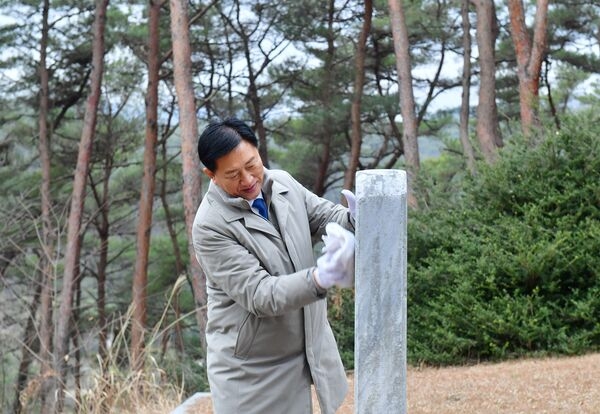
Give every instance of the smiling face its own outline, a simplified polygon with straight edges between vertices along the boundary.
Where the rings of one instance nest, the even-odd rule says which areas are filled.
[[[241,197],[247,200],[253,200],[260,194],[264,176],[263,165],[257,148],[245,140],[241,140],[237,147],[225,155],[217,159],[215,171],[204,168],[204,173],[229,195],[236,197]]]

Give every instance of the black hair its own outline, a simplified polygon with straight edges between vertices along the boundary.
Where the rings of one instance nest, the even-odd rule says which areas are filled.
[[[238,146],[242,139],[258,148],[258,141],[253,131],[247,124],[240,120],[235,118],[227,118],[223,120],[212,120],[199,137],[197,147],[199,158],[203,165],[213,173],[216,169],[216,161],[221,157],[225,156]]]

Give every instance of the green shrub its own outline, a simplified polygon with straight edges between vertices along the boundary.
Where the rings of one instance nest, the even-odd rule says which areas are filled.
[[[421,197],[427,201],[420,210],[408,212],[408,358],[412,363],[454,364],[480,360],[498,360],[527,355],[554,354],[577,354],[600,349],[600,189],[600,120],[598,115],[590,112],[564,120],[561,131],[546,131],[544,135],[531,138],[513,137],[494,166],[480,165],[477,177],[470,179],[461,176],[454,162],[436,160],[428,173],[426,165],[418,185]],[[346,368],[353,366],[353,338],[354,320],[352,292],[337,293],[330,300],[330,318]]]
[[[354,291],[347,289],[334,289],[328,297],[328,315],[338,347],[343,364],[345,369],[350,370],[354,369]]]
[[[409,220],[408,343],[410,361],[437,364],[448,364],[483,359],[502,359],[515,356],[548,353],[574,354],[597,349],[600,343],[600,302],[598,298],[600,257],[600,123],[597,115],[588,113],[565,121],[560,132],[549,131],[536,145],[524,139],[514,138],[494,166],[481,167],[478,177],[464,182],[457,202],[449,196],[429,201],[428,208],[411,213]]]

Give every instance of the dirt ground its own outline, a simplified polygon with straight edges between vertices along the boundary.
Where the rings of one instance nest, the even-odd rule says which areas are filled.
[[[412,414],[440,413],[449,414],[457,413],[498,414],[533,413],[537,414],[550,413],[572,414],[600,413],[600,353],[578,357],[518,360],[496,364],[484,364],[460,367],[440,368],[419,368],[409,367],[407,375],[407,398],[408,412]],[[350,391],[342,407],[338,410],[337,414],[353,414],[354,410],[353,376],[349,373]],[[187,410],[191,414],[213,414],[210,398],[203,398]],[[321,414],[315,401],[315,414]]]

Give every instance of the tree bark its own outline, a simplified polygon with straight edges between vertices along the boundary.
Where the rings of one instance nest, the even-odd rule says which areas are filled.
[[[64,271],[61,295],[54,340],[54,367],[56,376],[53,381],[52,388],[53,392],[48,395],[52,400],[51,409],[59,414],[63,410],[66,373],[66,359],[68,355],[69,328],[72,309],[75,280],[78,270],[81,245],[81,239],[80,235],[85,196],[86,182],[90,164],[90,160],[97,116],[97,110],[100,98],[104,61],[104,33],[108,0],[96,0],[95,8],[96,12],[93,27],[93,49],[91,83],[91,88],[86,103],[83,128],[80,141],[69,214],[68,223],[66,251],[64,261]]]
[[[242,20],[242,13],[240,5],[240,1],[235,0],[237,12],[237,29],[229,19],[227,19],[234,32],[238,34],[240,38],[246,62],[246,69],[248,74],[247,102],[249,111],[254,122],[254,126],[259,144],[259,152],[263,165],[269,169],[269,160],[266,137],[266,131],[262,117],[262,113],[260,99],[258,94],[257,75],[253,67],[252,54],[250,48],[250,36],[245,32]]]
[[[459,132],[461,145],[467,166],[472,176],[476,174],[476,164],[474,152],[471,143],[469,135],[470,92],[471,82],[471,51],[472,41],[470,33],[471,27],[469,17],[469,0],[462,0],[461,11],[463,34],[462,38],[463,42],[463,49],[464,53],[463,58],[462,87],[461,107],[460,111]]]
[[[391,106],[386,105],[386,115],[389,122],[389,132],[384,132],[384,136],[385,142],[380,149],[378,157],[370,164],[368,168],[375,168],[386,153],[386,147],[388,142],[392,144],[391,154],[385,168],[392,168],[398,160],[403,154],[402,134],[395,121],[396,113]],[[384,92],[382,84],[387,82],[387,77],[382,77],[380,72],[382,68],[382,54],[379,45],[379,41],[374,41],[374,73],[376,81],[376,87],[380,97],[386,97],[388,93]]]
[[[175,274],[174,283],[184,272],[184,267],[174,222],[167,198],[168,166],[168,161],[166,139],[161,144],[162,156],[162,176],[160,190],[160,197],[165,216],[165,221],[173,249],[173,253],[175,261]],[[181,323],[179,319],[180,311],[178,298],[180,294],[174,293],[172,306],[175,313],[175,320],[173,328],[175,333],[176,345],[176,349],[180,352],[184,351]],[[170,330],[166,330],[165,335],[168,338]]]
[[[35,353],[39,352],[39,348],[40,342],[35,327],[36,314],[39,306],[41,293],[43,286],[42,282],[44,278],[43,272],[40,272],[40,280],[36,282],[36,286],[33,297],[28,310],[27,324],[24,331],[23,340],[23,345],[21,349],[21,358],[17,374],[17,382],[15,392],[15,397],[13,403],[13,413],[17,414],[21,414],[24,408],[21,404],[20,395],[25,388],[28,377],[28,371]]]
[[[99,241],[99,248],[96,277],[97,281],[97,292],[96,305],[98,317],[98,356],[101,366],[101,373],[103,377],[102,390],[108,387],[109,364],[107,343],[108,333],[108,327],[106,313],[106,286],[108,259],[108,247],[110,231],[109,210],[110,210],[109,189],[110,179],[114,161],[112,157],[112,144],[109,144],[109,148],[106,152],[103,169],[103,176],[100,184],[102,187],[101,193],[97,191],[96,186],[90,174],[90,183],[92,191],[96,201],[98,213],[94,219]],[[100,412],[107,412],[108,408],[107,400],[103,398],[100,402],[101,405]],[[107,126],[108,130],[107,134],[110,140],[112,136],[111,125],[109,122]]]
[[[158,89],[160,62],[160,50],[159,46],[160,34],[159,25],[161,0],[151,0],[149,4],[148,39],[148,81],[145,101],[146,109],[146,126],[142,185],[140,194],[139,213],[139,219],[137,229],[137,246],[133,280],[132,303],[131,345],[132,369],[138,371],[144,367],[144,348],[147,306],[147,272],[152,222],[152,214],[155,188],[156,156],[156,147],[158,139]]]
[[[418,131],[417,120],[415,114],[415,103],[412,85],[411,64],[408,33],[402,0],[388,0],[391,24],[398,77],[399,93],[401,113],[403,121],[403,146],[408,179],[408,203],[412,208],[417,206],[416,197],[414,193],[414,180],[420,166],[418,143]]]
[[[248,98],[250,105],[250,109],[254,122],[254,127],[259,143],[259,154],[263,164],[266,168],[270,168],[266,133],[266,129],[263,120],[260,99],[256,83],[257,81],[252,69],[248,47],[246,43],[247,57],[248,61],[249,79],[250,84],[248,88]]]
[[[479,54],[480,76],[479,99],[477,110],[477,122],[476,131],[482,154],[488,163],[492,163],[496,160],[498,150],[503,144],[499,128],[496,100],[496,89],[495,78],[496,74],[495,57],[495,43],[497,35],[497,23],[495,9],[493,0],[474,0],[477,16],[477,42]]]
[[[373,9],[372,0],[365,0],[365,5],[364,20],[357,46],[355,65],[355,75],[353,100],[351,106],[351,121],[352,125],[351,138],[351,149],[350,158],[346,172],[343,187],[352,190],[354,183],[355,174],[358,168],[362,142],[361,109],[361,102],[363,93],[365,78],[365,69],[366,47],[367,40],[371,27]]]
[[[40,302],[41,306],[40,317],[40,348],[41,378],[49,378],[52,365],[52,333],[53,327],[52,316],[54,289],[54,271],[53,264],[55,240],[51,216],[52,205],[51,194],[51,157],[50,132],[48,127],[49,93],[49,75],[46,62],[49,32],[48,16],[49,12],[49,0],[45,0],[43,4],[42,19],[42,31],[40,45],[40,53],[39,74],[40,80],[39,113],[38,118],[40,163],[42,180],[40,189],[41,199],[42,235],[42,254],[40,258],[42,271],[41,280]],[[48,410],[49,407],[45,401],[49,398],[49,389],[50,385],[47,380],[43,380],[42,387],[42,411]]]
[[[516,53],[519,87],[519,96],[522,130],[527,135],[535,128],[540,126],[538,110],[539,104],[539,83],[541,72],[541,66],[546,54],[548,0],[537,0],[532,40],[525,22],[525,14],[522,0],[508,0],[511,35]]]
[[[99,217],[99,222],[97,228],[99,238],[100,248],[97,267],[97,302],[99,333],[99,355],[104,368],[105,366],[108,348],[106,343],[108,335],[108,330],[106,312],[106,280],[108,261],[108,246],[110,231],[109,212],[110,208],[109,201],[109,185],[113,162],[112,156],[107,153],[104,168],[104,175],[102,183],[102,192],[101,197],[98,201]]]
[[[332,115],[332,93],[331,89],[335,81],[334,60],[336,51],[334,27],[335,1],[329,0],[327,8],[327,22],[328,26],[326,34],[327,46],[327,50],[324,57],[324,74],[321,86],[321,95],[320,100],[323,106],[324,113],[323,122],[319,129],[320,133],[319,142],[322,146],[317,162],[318,162],[313,189],[316,195],[322,196],[325,192],[327,175],[331,158],[331,146],[334,121]]]
[[[80,271],[77,279],[75,293],[75,307],[72,313],[72,327],[71,325],[72,332],[71,336],[74,350],[75,362],[74,370],[75,401],[81,401],[81,380],[82,376],[81,371],[82,360],[80,340],[79,323],[79,312],[81,308],[81,282],[82,276]]]
[[[561,125],[560,118],[558,114],[556,106],[553,98],[551,84],[549,77],[550,63],[545,59],[545,64],[544,77],[543,77],[547,92],[548,102],[550,108],[550,112],[555,123],[556,128],[560,131]]]
[[[191,74],[191,51],[188,27],[187,0],[170,0],[171,22],[171,32],[173,48],[174,81],[178,99],[181,135],[181,142],[184,210],[190,262],[189,276],[191,281],[195,301],[196,317],[200,333],[201,342],[204,352],[206,348],[205,331],[206,323],[206,278],[196,259],[192,239],[192,231],[195,214],[200,202],[202,191],[201,186],[200,165],[197,153],[196,144],[198,133],[194,93]]]
[[[258,18],[255,27],[250,27],[243,8],[243,2],[236,0],[233,5],[236,11],[235,22],[227,15],[222,13],[223,19],[239,37],[246,65],[248,84],[246,98],[249,112],[254,122],[254,127],[259,143],[259,152],[263,165],[269,169],[269,160],[266,131],[263,116],[264,105],[259,94],[259,87],[258,79],[267,69],[274,60],[274,56],[283,53],[278,48],[282,43],[271,29],[276,22],[277,14],[270,14],[257,13]],[[252,48],[256,46],[260,49],[260,53],[254,53]],[[268,37],[270,42],[264,42]],[[257,60],[261,55],[263,60]],[[269,47],[264,46],[269,43]]]

